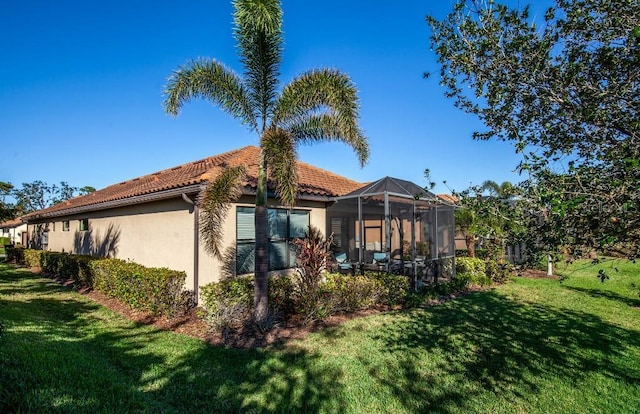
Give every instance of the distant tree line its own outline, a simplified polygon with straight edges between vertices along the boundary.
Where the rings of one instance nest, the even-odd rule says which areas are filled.
[[[62,181],[58,184],[48,184],[40,180],[37,180],[30,183],[23,183],[19,189],[10,183],[6,182],[0,182],[0,222],[7,221],[28,213],[46,208],[80,195],[85,195],[94,192],[95,188],[90,186],[78,187],[71,186],[66,182]]]

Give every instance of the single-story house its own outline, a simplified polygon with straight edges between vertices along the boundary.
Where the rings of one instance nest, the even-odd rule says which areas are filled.
[[[12,220],[0,223],[0,237],[9,238],[12,244],[25,243],[27,235],[27,224],[22,221],[20,217]],[[23,241],[23,236],[24,238],[25,241]]]
[[[227,276],[253,272],[254,231],[254,213],[259,147],[248,146],[242,148],[119,183],[24,216],[23,220],[28,223],[28,246],[55,251],[119,258],[133,261],[146,266],[166,267],[187,272],[186,289],[194,289]],[[274,196],[271,185],[268,199],[271,270],[278,271],[293,267],[296,261],[290,240],[303,236],[311,225],[328,234],[336,229],[336,213],[330,215],[328,211],[338,198],[363,188],[363,184],[302,162],[297,162],[299,193],[294,209],[284,209]],[[236,165],[244,165],[247,171],[242,197],[230,209],[223,227],[225,252],[223,260],[216,259],[206,252],[199,235],[199,213],[196,198],[207,181],[214,178],[224,169]],[[379,240],[367,239],[367,243],[378,250],[385,245],[390,248],[394,242],[391,236],[380,235]],[[367,232],[373,219],[384,222],[385,216],[367,217]],[[351,230],[350,237],[360,237]]]
[[[187,272],[187,288],[192,289],[217,280],[231,272],[244,273],[252,272],[251,260],[247,251],[253,248],[254,229],[253,219],[259,148],[248,146],[242,148],[119,183],[27,215],[23,218],[28,224],[29,246],[49,250],[120,258],[155,267],[166,267]],[[271,262],[274,270],[290,267],[293,257],[289,244],[290,239],[303,235],[309,225],[325,230],[325,211],[332,199],[361,187],[360,183],[302,162],[298,162],[299,194],[295,209],[285,210],[271,192],[268,201],[270,218]],[[230,211],[223,226],[228,260],[217,261],[206,252],[199,236],[199,215],[196,203],[197,195],[208,179],[213,179],[222,169],[236,165],[245,165],[247,172],[243,194]],[[235,270],[236,256],[238,264]]]

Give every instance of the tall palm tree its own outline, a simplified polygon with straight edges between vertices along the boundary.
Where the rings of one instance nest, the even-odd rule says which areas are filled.
[[[188,62],[171,75],[166,86],[164,106],[167,112],[176,116],[184,103],[196,98],[207,99],[245,124],[260,136],[260,150],[256,194],[255,227],[256,231],[254,317],[257,322],[264,322],[268,314],[268,244],[267,181],[269,177],[275,184],[276,194],[285,206],[294,206],[297,191],[296,150],[298,144],[324,140],[344,142],[354,149],[362,166],[367,161],[369,154],[368,142],[358,124],[358,99],[355,86],[348,76],[334,69],[311,70],[298,76],[281,88],[279,82],[282,47],[282,8],[279,0],[234,0],[235,33],[243,74],[239,75],[216,60],[200,59]],[[212,253],[219,255],[220,232],[213,220],[224,216],[242,181],[243,173],[242,168],[227,171],[211,183],[202,195],[205,233],[213,233],[207,244]]]

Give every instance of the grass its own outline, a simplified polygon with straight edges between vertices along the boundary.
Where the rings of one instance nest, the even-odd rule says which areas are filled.
[[[546,279],[519,279],[495,289],[474,293],[431,308],[389,313],[353,320],[341,326],[317,333],[278,349],[241,350],[212,347],[195,339],[132,323],[78,294],[26,271],[0,265],[0,318],[6,329],[0,341],[0,412],[321,412],[342,413],[465,412],[524,413],[572,412],[595,413],[640,412],[640,301],[632,283],[639,284],[640,266],[622,264],[605,284],[596,279],[597,269],[576,264],[561,271],[570,277],[562,281]]]

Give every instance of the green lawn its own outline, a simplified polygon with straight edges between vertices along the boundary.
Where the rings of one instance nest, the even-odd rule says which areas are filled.
[[[240,350],[211,347],[196,339],[133,324],[88,299],[28,272],[0,265],[0,318],[6,329],[0,341],[0,412],[287,412],[380,413],[427,412],[458,413],[476,412],[509,413],[625,413],[640,412],[640,314],[638,292],[640,266],[621,264],[620,271],[602,285],[596,277],[594,268],[562,270],[571,275],[567,280],[521,279],[489,291],[477,292],[428,309],[394,312],[351,321],[343,326],[312,335],[280,349]]]

